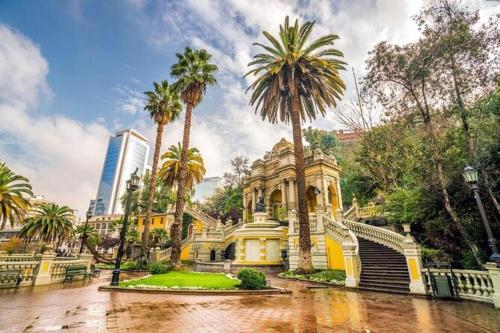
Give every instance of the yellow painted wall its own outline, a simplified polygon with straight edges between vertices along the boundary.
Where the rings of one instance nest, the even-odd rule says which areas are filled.
[[[193,219],[192,225],[193,223],[195,232],[200,233],[202,232],[203,227],[203,223],[200,221],[196,219]]]
[[[191,249],[191,245],[190,243],[181,249],[181,253],[180,258],[182,260],[188,260],[192,259],[190,257]]]
[[[150,226],[150,230],[157,228],[165,229],[170,232],[169,227],[170,223],[169,222],[169,217],[165,214],[161,214],[163,215],[153,215],[152,218],[153,222]],[[137,228],[138,232],[142,233],[144,229],[144,222],[145,218],[144,216],[140,216],[138,220],[138,223]]]
[[[333,269],[345,270],[345,265],[343,253],[341,244],[326,235],[325,234],[325,239],[327,254],[328,268]]]

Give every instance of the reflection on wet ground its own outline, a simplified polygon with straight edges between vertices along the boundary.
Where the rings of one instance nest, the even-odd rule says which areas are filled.
[[[500,312],[489,305],[472,302],[436,301],[415,297],[367,292],[356,292],[330,288],[308,289],[306,284],[271,277],[271,284],[293,290],[293,295],[253,296],[193,296],[98,292],[97,285],[109,283],[111,273],[105,272],[99,279],[95,279],[90,283],[77,281],[71,284],[65,284],[0,291],[0,332],[51,332],[55,331],[74,332],[277,332],[494,332],[500,332]]]

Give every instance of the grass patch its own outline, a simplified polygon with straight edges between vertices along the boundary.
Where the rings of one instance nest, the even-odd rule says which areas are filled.
[[[120,283],[120,286],[129,287],[131,286],[142,287],[150,286],[164,288],[195,289],[222,289],[227,290],[236,289],[240,282],[239,280],[230,278],[221,273],[204,273],[181,271],[171,271],[167,273],[148,276],[143,278],[126,281]]]
[[[324,282],[333,283],[337,285],[344,285],[345,281],[346,275],[344,270],[339,270],[325,269],[323,270],[314,270],[313,272],[306,274],[300,274],[293,270],[292,270],[278,274],[280,275],[278,276],[295,278],[304,279],[316,282]]]

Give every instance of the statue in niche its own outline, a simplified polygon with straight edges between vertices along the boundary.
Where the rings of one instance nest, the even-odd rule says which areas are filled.
[[[255,212],[265,212],[265,206],[264,199],[263,197],[259,197],[256,207]]]

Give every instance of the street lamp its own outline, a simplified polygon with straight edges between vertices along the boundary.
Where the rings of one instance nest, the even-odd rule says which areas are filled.
[[[492,255],[490,256],[489,261],[493,262],[500,263],[500,255],[497,248],[496,241],[491,230],[479,193],[478,182],[478,171],[474,167],[466,166],[463,171],[463,177],[467,184],[469,184],[472,190],[478,206],[482,220],[488,236],[488,242],[490,247],[492,251]]]
[[[126,202],[123,225],[120,233],[120,237],[119,246],[114,269],[112,275],[111,286],[118,286],[119,282],[120,268],[121,260],[124,253],[124,249],[125,237],[127,232],[128,222],[131,200],[132,193],[138,189],[140,181],[140,178],[137,174],[138,168],[131,174],[131,178],[126,182],[126,191],[128,192]]]
[[[84,240],[87,236],[87,227],[89,219],[92,218],[92,212],[89,207],[89,209],[86,213],[86,219],[83,233],[81,237],[81,243],[79,251],[79,255],[80,254],[83,252]]]

